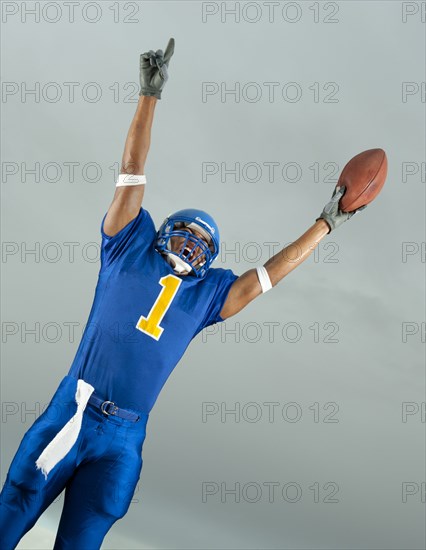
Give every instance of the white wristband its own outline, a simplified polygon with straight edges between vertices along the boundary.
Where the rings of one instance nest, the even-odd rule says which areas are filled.
[[[264,293],[271,289],[272,288],[272,284],[267,271],[265,267],[264,266],[260,266],[256,268],[259,281],[260,284],[262,288],[262,292]]]
[[[146,177],[145,175],[123,174],[119,174],[118,179],[116,185],[116,187],[121,186],[132,186],[137,185],[146,184]]]

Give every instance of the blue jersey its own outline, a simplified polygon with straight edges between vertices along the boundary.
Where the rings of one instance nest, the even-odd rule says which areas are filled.
[[[155,248],[156,232],[152,218],[146,210],[141,208],[139,214],[112,238],[103,232],[104,215],[101,225],[102,242],[101,249],[101,265],[94,300],[84,333],[69,373],[72,377],[81,378],[92,385],[101,397],[116,403],[121,407],[149,414],[164,384],[194,336],[204,328],[222,320],[220,313],[232,284],[238,278],[230,269],[210,268],[203,280],[190,276],[178,276]]]

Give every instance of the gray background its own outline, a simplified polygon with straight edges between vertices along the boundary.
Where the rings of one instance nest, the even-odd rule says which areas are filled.
[[[220,11],[203,22],[201,1],[171,2],[120,3],[119,22],[114,22],[113,2],[96,2],[101,15],[95,24],[86,2],[79,2],[72,23],[64,10],[56,24],[54,7],[37,21],[19,12],[2,19],[2,78],[19,92],[2,98],[2,168],[15,166],[17,174],[2,178],[2,356],[1,483],[21,439],[70,367],[91,305],[99,267],[96,256],[100,222],[114,194],[114,176],[109,167],[119,161],[136,103],[124,101],[126,82],[138,82],[139,53],[165,47],[170,35],[176,38],[176,51],[170,65],[170,79],[157,106],[146,172],[148,180],[144,203],[158,225],[169,212],[189,205],[206,209],[218,220],[226,253],[216,263],[240,274],[267,260],[272,241],[275,252],[311,227],[335,186],[326,176],[335,162],[341,170],[350,157],[368,148],[383,147],[390,162],[385,189],[373,204],[320,243],[316,253],[272,290],[216,329],[195,339],[161,393],[149,420],[141,480],[128,513],[107,535],[103,548],[297,548],[418,549],[425,545],[424,500],[420,492],[425,480],[425,424],[420,411],[402,420],[403,403],[413,403],[413,411],[424,403],[424,276],[425,178],[420,171],[403,179],[404,162],[420,169],[425,149],[425,101],[420,92],[402,98],[403,83],[425,81],[425,26],[419,13],[404,17],[401,1],[318,3],[319,21],[314,23],[314,2],[280,3],[270,23],[266,3],[239,4],[240,22],[227,14],[221,22],[222,3],[209,3]],[[46,512],[18,548],[51,548],[63,501],[63,495]],[[207,162],[261,166],[261,176],[256,183],[248,170],[239,182],[218,173],[202,182],[202,165]],[[256,87],[246,88],[238,103],[230,94],[222,102],[219,93],[202,101],[202,82],[227,85],[255,83],[262,96],[251,102]],[[63,94],[58,101],[19,95],[25,85],[32,88],[56,82]],[[202,416],[203,402],[231,409],[240,406],[240,414]],[[303,91],[299,101],[284,101],[280,90],[291,81]],[[96,81],[103,95],[94,103],[81,95],[84,84]],[[97,182],[82,176],[85,163],[97,163],[102,170]],[[29,168],[40,162],[40,181],[23,174],[21,162]],[[217,484],[218,492],[202,501],[202,482]],[[301,173],[283,179],[281,167],[296,162]],[[334,103],[324,102],[329,81],[339,86]],[[74,103],[67,99],[65,82],[78,82]],[[57,182],[48,171],[49,163],[58,163],[63,173]],[[240,502],[220,488],[223,482],[229,490],[240,484]],[[75,181],[69,179],[64,162],[77,162]],[[280,163],[271,183],[264,162]],[[279,82],[271,102],[264,82]],[[419,491],[403,500],[403,483]],[[269,422],[267,401],[277,403],[274,417]],[[23,334],[38,323],[40,338]],[[76,323],[75,338],[69,337],[65,323]],[[109,87],[116,83],[121,93],[116,103]],[[275,483],[277,488],[271,503],[266,483]],[[310,87],[317,81],[320,93],[317,103]],[[70,259],[68,242],[75,242],[75,259]],[[415,333],[403,338],[403,322]],[[309,166],[320,166],[318,182]],[[335,503],[326,500],[336,487]],[[406,246],[416,253],[403,257]],[[37,255],[24,253],[39,246]],[[318,503],[312,487],[319,486]],[[21,11],[23,3],[9,2]]]

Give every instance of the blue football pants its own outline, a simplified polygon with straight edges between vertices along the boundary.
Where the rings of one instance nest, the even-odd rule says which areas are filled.
[[[125,515],[130,505],[142,468],[142,449],[146,434],[147,415],[141,415],[140,420],[136,422],[105,414],[99,409],[88,403],[84,412],[82,424],[77,441],[65,457],[57,463],[49,473],[46,480],[42,472],[34,464],[45,447],[73,416],[78,408],[75,399],[77,380],[67,374],[63,379],[48,406],[25,434],[10,466],[0,497],[0,550],[13,550],[24,534],[30,530],[47,507],[65,490],[64,505],[53,550],[99,550],[105,535],[114,523]]]

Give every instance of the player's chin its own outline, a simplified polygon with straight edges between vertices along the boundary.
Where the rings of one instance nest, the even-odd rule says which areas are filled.
[[[189,258],[189,259],[192,263],[194,267],[200,267],[205,263],[205,259],[204,256],[201,256],[194,262],[192,257]],[[198,253],[193,255],[195,256],[195,258]]]

